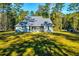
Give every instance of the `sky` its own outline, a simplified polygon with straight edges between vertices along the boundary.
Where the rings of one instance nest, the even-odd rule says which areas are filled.
[[[39,4],[44,4],[42,3],[24,3],[23,7],[21,8],[26,11],[28,10],[29,11],[34,11],[35,12],[38,8]],[[65,14],[68,14],[70,12],[66,11],[67,7],[68,6],[64,7],[62,12]],[[68,5],[68,4],[67,3],[67,5]]]
[[[36,11],[38,7],[39,3],[25,3],[22,8],[23,9],[27,11],[27,10],[30,11]]]

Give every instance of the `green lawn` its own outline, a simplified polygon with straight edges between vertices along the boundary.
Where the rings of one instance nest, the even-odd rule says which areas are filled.
[[[59,32],[47,33],[41,32],[43,33],[39,32],[41,33],[34,33],[36,32],[30,33],[16,33],[13,31],[9,31],[11,32],[0,32],[0,55],[3,56],[10,56],[8,55],[13,56],[38,56],[36,55],[43,56],[78,56],[79,54],[79,34],[66,32]]]

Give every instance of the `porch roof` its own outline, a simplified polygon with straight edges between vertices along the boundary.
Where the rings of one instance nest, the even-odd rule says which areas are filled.
[[[49,19],[51,18],[44,18],[40,16],[26,16],[24,20],[17,24],[16,26],[46,26],[44,25],[49,26],[49,25],[52,26],[53,25],[51,20]]]

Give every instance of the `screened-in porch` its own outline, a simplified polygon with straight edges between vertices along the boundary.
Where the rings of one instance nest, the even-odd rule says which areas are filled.
[[[29,32],[44,32],[44,26],[29,26]]]
[[[21,30],[23,32],[44,32],[44,26],[24,26],[20,27],[15,27]],[[19,30],[16,31],[19,32]]]

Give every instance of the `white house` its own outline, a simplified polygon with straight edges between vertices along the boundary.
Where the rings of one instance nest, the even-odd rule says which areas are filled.
[[[15,27],[16,32],[53,32],[53,25],[51,20],[49,19],[51,18],[44,18],[40,16],[26,16],[24,20],[18,23]]]

